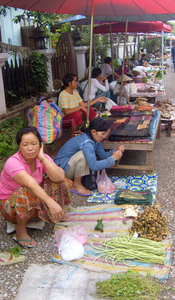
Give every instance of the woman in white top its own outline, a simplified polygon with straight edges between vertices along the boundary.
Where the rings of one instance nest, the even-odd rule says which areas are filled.
[[[131,80],[133,79],[128,76],[124,74],[123,77],[123,86],[122,97],[122,101],[121,105],[126,105],[126,104],[130,105],[129,98],[129,83],[127,82],[133,81]],[[116,96],[115,101],[119,106],[120,104],[120,98],[121,82],[122,76],[120,76],[119,79],[118,79],[113,91],[113,95],[115,95]]]
[[[91,86],[90,101],[95,99],[99,97],[103,97],[110,98],[109,85],[108,81],[106,77],[102,77],[101,74],[102,72],[100,68],[95,68],[92,70],[91,79]],[[88,83],[85,88],[84,95],[84,101],[87,101],[88,99]],[[99,104],[105,107],[105,103],[98,102],[91,106],[93,107],[97,107]],[[105,81],[105,85],[102,85],[101,83],[104,79]],[[98,94],[97,95],[99,89],[101,92]]]

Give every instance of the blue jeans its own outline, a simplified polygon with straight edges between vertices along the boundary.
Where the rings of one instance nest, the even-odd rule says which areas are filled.
[[[110,91],[104,91],[106,92],[102,92],[97,95],[94,99],[91,100],[93,100],[97,98],[102,97],[110,98],[111,94],[110,96]],[[91,106],[96,108],[99,104],[100,106],[100,110],[102,106],[103,107],[105,108],[105,104],[107,103],[96,102],[98,103],[96,103],[93,105]]]

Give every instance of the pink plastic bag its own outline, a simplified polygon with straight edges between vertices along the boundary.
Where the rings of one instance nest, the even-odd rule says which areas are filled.
[[[73,237],[79,242],[83,245],[84,244],[87,242],[87,235],[85,231],[84,226],[78,225],[71,227],[68,229],[56,230],[55,235],[56,240],[57,244],[55,245],[59,246],[59,244],[63,235],[65,234]]]
[[[115,186],[108,177],[104,168],[101,173],[100,175],[100,171],[98,171],[97,176],[97,184],[98,192],[101,193],[105,194],[109,193],[113,193],[115,189]]]

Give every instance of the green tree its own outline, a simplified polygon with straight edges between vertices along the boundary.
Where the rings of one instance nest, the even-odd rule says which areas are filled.
[[[104,62],[104,59],[107,55],[107,50],[110,46],[109,39],[108,35],[95,35],[95,46],[96,58],[95,56],[96,61],[96,65],[99,66]],[[90,26],[82,26],[81,29],[80,28],[83,37],[80,44],[89,46],[90,44]],[[86,57],[87,57],[87,63],[89,60],[89,49],[88,49]],[[95,66],[94,57],[93,58],[92,65]],[[93,54],[94,52],[94,44],[93,46]]]

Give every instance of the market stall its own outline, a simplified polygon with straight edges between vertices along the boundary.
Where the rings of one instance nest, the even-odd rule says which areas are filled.
[[[117,118],[116,116],[114,120],[110,120],[108,117],[109,122],[113,122],[112,126],[113,126],[112,131],[112,137],[109,136],[108,139],[102,142],[103,147],[105,150],[116,149],[119,145],[123,144],[126,150],[139,151],[145,151],[146,155],[146,161],[145,165],[128,165],[130,164],[125,165],[117,164],[112,168],[125,169],[146,170],[152,172],[153,170],[153,151],[156,138],[160,138],[160,127],[161,115],[159,111],[155,111],[151,119],[149,130],[143,132],[143,134],[139,136],[140,132],[138,133],[139,123],[141,126],[144,122],[143,121],[147,119],[146,114],[144,117],[141,113],[141,118],[140,118],[136,128],[137,134],[133,136],[133,130],[132,126],[135,120],[131,118],[129,124],[128,122],[129,120],[126,121],[127,128],[123,128],[122,126],[114,126],[115,123]],[[118,119],[130,117],[125,113],[118,118]],[[148,128],[145,121],[145,129],[149,129]],[[119,129],[123,129],[122,130],[119,137]],[[137,122],[139,117],[136,116]],[[130,132],[126,134],[126,130]],[[115,142],[113,138],[115,134]],[[129,129],[128,125],[131,126]],[[124,132],[125,129],[125,134]]]

